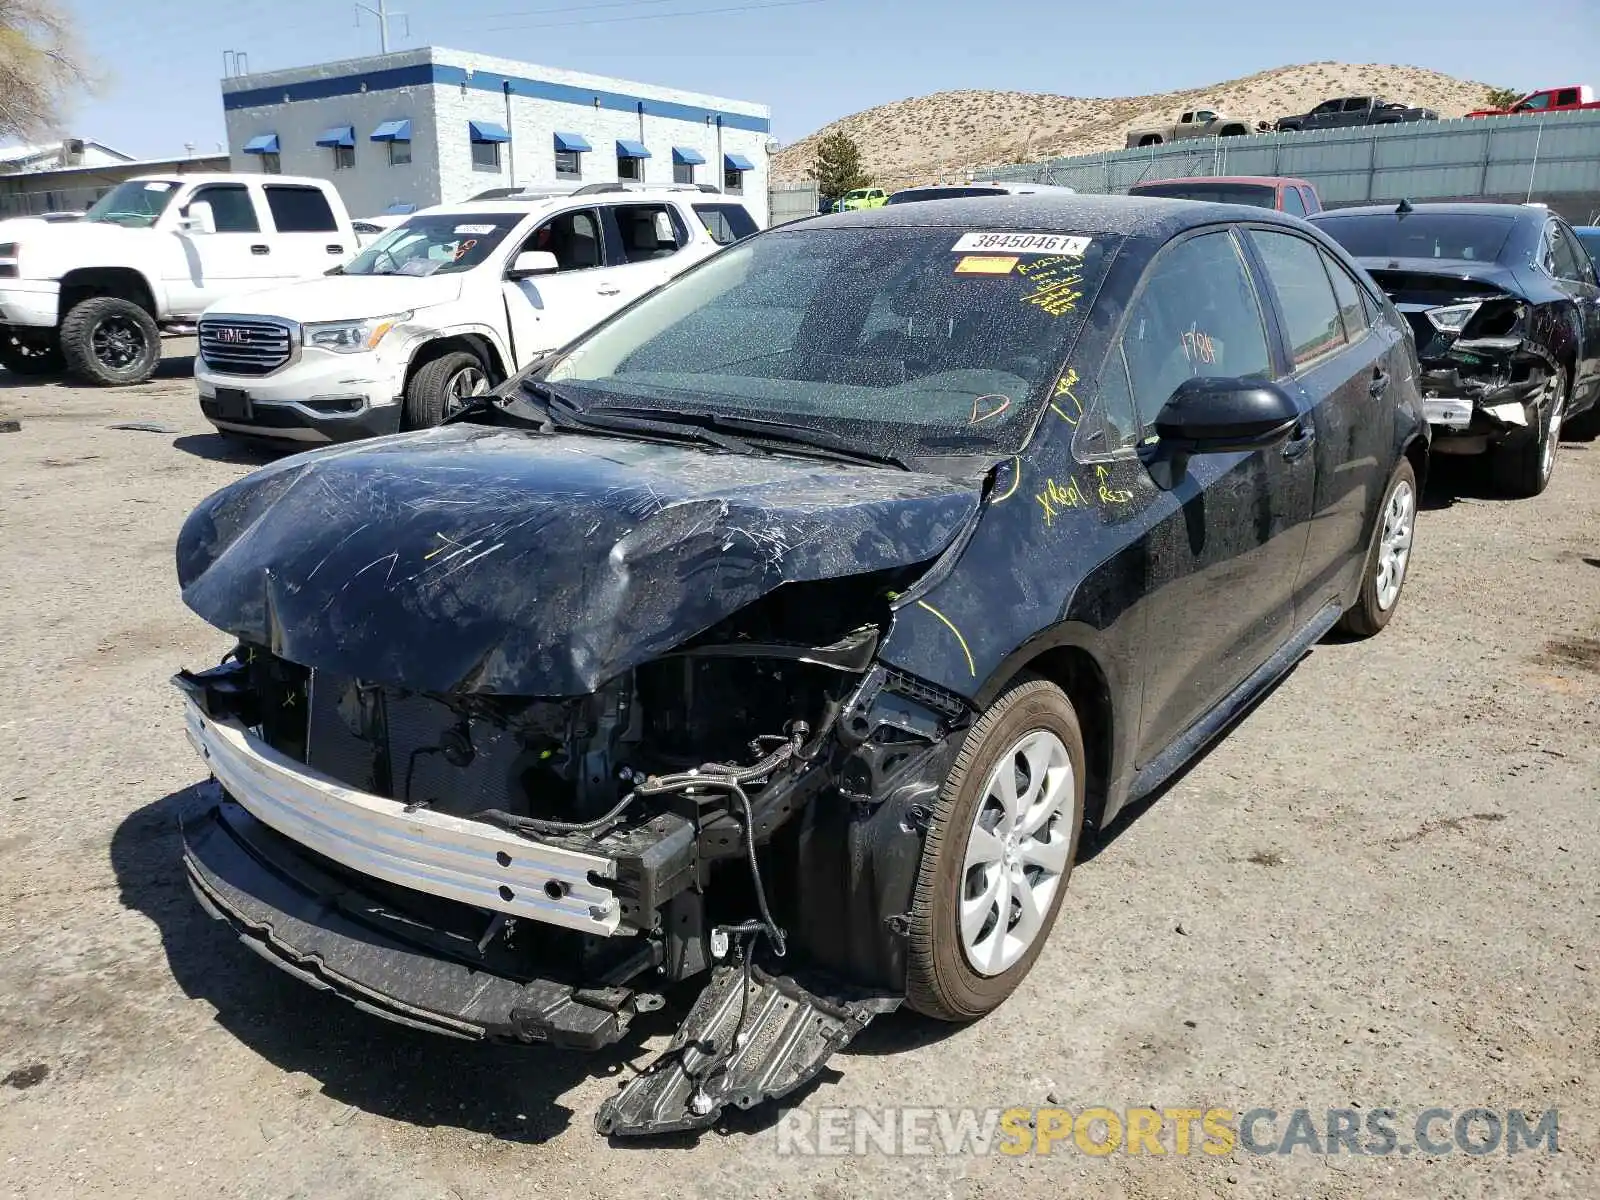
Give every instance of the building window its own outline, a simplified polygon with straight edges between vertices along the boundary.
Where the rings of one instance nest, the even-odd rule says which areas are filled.
[[[275,152],[268,152],[259,154],[261,162],[261,171],[265,174],[281,174],[281,163],[280,154]]]
[[[581,180],[581,152],[558,150],[555,153],[555,174],[558,179]]]
[[[632,157],[619,156],[617,160],[617,174],[619,180],[643,181],[644,176],[643,159]]]
[[[673,170],[673,183],[691,185],[695,184],[695,165],[686,163],[675,163]]]
[[[334,170],[355,168],[355,150],[353,146],[336,145],[332,149]]]
[[[744,171],[731,167],[726,167],[724,174],[724,191],[733,194],[743,194],[743,181]]]
[[[487,142],[473,141],[471,145],[471,158],[474,169],[499,171],[501,167],[501,142]]]
[[[390,167],[410,164],[412,160],[411,142],[407,140],[390,140],[388,144],[388,159]]]

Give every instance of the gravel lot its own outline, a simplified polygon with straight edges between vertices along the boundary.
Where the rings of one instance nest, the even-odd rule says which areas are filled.
[[[0,1190],[16,1196],[374,1197],[395,1200],[528,1196],[944,1196],[1263,1197],[1600,1195],[1600,525],[1600,443],[1564,445],[1552,489],[1536,501],[1499,502],[1461,470],[1436,473],[1401,614],[1374,642],[1322,645],[1233,733],[1159,799],[1103,836],[1075,875],[1055,937],[1022,990],[988,1021],[954,1030],[900,1015],[879,1021],[800,1102],[803,1108],[892,1105],[1255,1108],[1397,1107],[1401,1129],[1423,1107],[1560,1110],[1560,1153],[1366,1157],[1309,1153],[1090,1157],[1062,1142],[1050,1156],[782,1156],[770,1108],[695,1141],[609,1146],[589,1124],[596,1104],[670,1032],[658,1025],[607,1057],[496,1051],[403,1030],[312,992],[259,960],[200,912],[181,876],[175,825],[202,777],[166,678],[179,666],[211,666],[228,644],[180,605],[170,547],[191,505],[264,460],[227,449],[198,417],[186,358],[170,357],[157,383],[105,392],[0,376],[0,414],[21,419],[21,432],[0,434]],[[158,422],[167,433],[112,428],[126,421]]]

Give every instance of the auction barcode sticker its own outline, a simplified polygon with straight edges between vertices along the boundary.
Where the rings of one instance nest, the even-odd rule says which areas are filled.
[[[1054,254],[1081,257],[1092,242],[1091,238],[1083,236],[1010,232],[970,232],[962,235],[952,248],[952,252],[1004,252],[1018,254]]]

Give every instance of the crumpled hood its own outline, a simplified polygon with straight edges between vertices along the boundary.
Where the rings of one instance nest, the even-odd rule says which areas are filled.
[[[681,643],[784,583],[848,575],[931,560],[949,545],[978,508],[980,487],[933,475],[780,456],[726,454],[692,446],[566,434],[550,435],[458,423],[437,429],[298,455],[265,468],[210,496],[187,519],[177,543],[177,569],[185,603],[211,624],[305,666],[419,690],[551,697],[591,693],[607,680]]]
[[[303,323],[363,319],[385,316],[453,301],[460,297],[462,275],[424,276],[382,275],[345,275],[323,276],[243,294],[234,293],[211,307],[204,315],[272,316]]]

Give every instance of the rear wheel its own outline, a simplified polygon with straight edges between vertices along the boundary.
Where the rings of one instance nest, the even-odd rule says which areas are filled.
[[[1555,467],[1567,391],[1565,369],[1559,369],[1547,381],[1535,424],[1527,434],[1494,447],[1490,453],[1490,471],[1496,487],[1510,497],[1530,498],[1540,494],[1547,488]]]
[[[130,301],[116,296],[95,296],[81,301],[67,313],[60,330],[60,347],[70,373],[87,382],[103,386],[124,386],[145,382],[153,375],[161,356],[160,330],[147,310]]]
[[[15,374],[34,376],[56,373],[62,369],[64,362],[55,330],[11,330],[0,330],[0,365]]]
[[[1414,469],[1409,461],[1402,459],[1390,481],[1369,547],[1357,601],[1342,617],[1340,627],[1346,632],[1359,637],[1371,637],[1385,627],[1397,609],[1409,564],[1417,506],[1417,483]]]
[[[1148,135],[1140,139],[1138,146],[1143,147],[1158,145],[1162,143],[1162,138],[1155,135]]]
[[[409,430],[436,426],[448,416],[465,406],[472,397],[487,394],[491,386],[488,373],[481,360],[470,352],[456,351],[441,355],[417,369],[406,388],[403,426]]]
[[[1080,726],[1070,699],[1047,680],[1027,678],[1004,692],[969,731],[936,805],[924,848],[910,916],[907,1001],[918,1012],[945,1020],[968,1021],[988,1013],[1005,1000],[1031,969],[1056,919],[1073,865],[1084,816],[1084,748]]]

